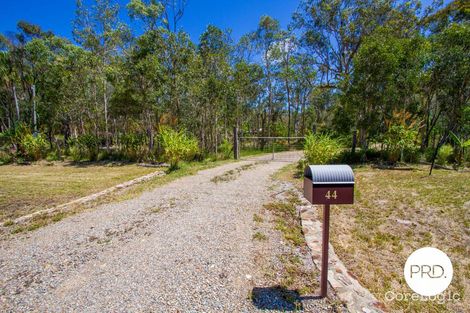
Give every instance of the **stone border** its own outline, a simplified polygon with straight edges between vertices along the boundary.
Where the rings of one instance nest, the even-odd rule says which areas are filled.
[[[347,269],[336,254],[332,245],[330,243],[329,248],[329,261],[328,280],[330,285],[334,290],[336,295],[346,306],[349,311],[353,313],[384,313],[380,308],[380,303],[370,291],[362,286],[358,281],[349,274]],[[302,230],[304,234],[306,242],[311,251],[313,263],[321,271],[321,255],[322,233],[322,224],[317,214],[316,207],[308,203],[297,189],[291,188],[302,200],[302,205],[296,206],[301,218]]]
[[[93,194],[73,200],[64,204],[63,204],[22,216],[12,221],[16,224],[20,224],[25,223],[29,221],[35,217],[45,214],[51,214],[59,211],[66,210],[73,205],[80,204],[84,204],[91,201],[95,200],[103,196],[111,193],[120,189],[126,188],[141,182],[147,181],[155,177],[167,175],[162,171],[155,171],[155,172],[145,175],[123,183],[114,186]]]

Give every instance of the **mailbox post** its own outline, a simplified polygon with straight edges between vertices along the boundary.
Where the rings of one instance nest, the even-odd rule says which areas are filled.
[[[320,297],[327,297],[328,271],[328,258],[329,236],[329,228],[330,204],[353,204],[354,200],[354,174],[350,166],[346,165],[310,165],[305,168],[304,175],[304,195],[307,200],[313,204],[324,204],[323,215],[322,244],[322,262],[320,286],[321,286]]]

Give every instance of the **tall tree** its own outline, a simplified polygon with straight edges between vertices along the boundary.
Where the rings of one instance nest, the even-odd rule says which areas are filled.
[[[279,21],[268,16],[262,16],[259,22],[258,27],[253,36],[264,64],[265,78],[265,84],[267,91],[267,113],[265,110],[262,120],[262,126],[263,132],[269,136],[271,136],[273,126],[275,121],[274,108],[274,69],[274,62],[276,46],[280,38],[280,30]]]
[[[107,73],[112,63],[112,59],[118,54],[119,50],[126,42],[129,38],[129,31],[127,27],[118,20],[119,6],[111,0],[94,0],[94,4],[89,7],[85,6],[83,0],[76,0],[76,14],[73,31],[74,39],[84,47],[93,52],[96,57],[97,62],[96,67],[101,79],[101,90],[103,102],[105,127],[105,131],[106,145],[108,149],[110,144],[109,131],[108,101],[110,94],[110,89],[108,85]]]

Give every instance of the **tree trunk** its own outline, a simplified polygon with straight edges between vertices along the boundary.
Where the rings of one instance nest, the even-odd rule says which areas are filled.
[[[105,132],[106,148],[109,152],[109,146],[108,127],[108,108],[107,89],[107,84],[106,79],[103,80],[104,88],[104,94],[103,92],[104,100],[104,107],[105,125]]]
[[[36,107],[36,89],[34,83],[32,86],[32,93],[33,111],[33,121],[34,133],[37,134],[37,124]]]
[[[432,157],[430,169],[429,174],[430,177],[431,175],[435,164],[435,160],[437,156],[439,150],[442,145],[444,144],[448,137],[450,132],[449,130],[446,130],[441,139],[438,143],[435,149]]]
[[[288,144],[290,144],[291,128],[291,111],[290,94],[290,90],[289,85],[287,77],[285,82],[286,86],[287,99],[288,107]]]
[[[357,142],[357,130],[355,129],[353,130],[352,139],[351,154],[355,154],[356,150]]]
[[[20,121],[20,110],[17,96],[16,89],[15,85],[13,85],[12,90],[13,88],[13,93],[15,104],[17,117],[17,121]]]
[[[267,119],[268,123],[266,126],[268,130],[267,134],[269,138],[271,135],[271,124],[270,122],[272,118],[273,113],[272,96],[272,88],[271,79],[270,64],[268,60],[268,50],[265,51],[266,69],[266,74],[268,86],[268,111],[269,111],[268,115],[269,115]],[[265,130],[263,127],[263,132],[265,132]]]

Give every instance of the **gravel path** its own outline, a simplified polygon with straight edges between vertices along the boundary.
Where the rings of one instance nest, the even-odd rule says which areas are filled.
[[[236,162],[200,172],[196,175],[182,178],[127,201],[104,205],[95,210],[75,215],[62,221],[25,234],[20,234],[9,240],[0,242],[0,311],[81,312],[248,312],[257,310],[247,298],[252,286],[250,281],[253,270],[253,213],[269,199],[270,175],[285,165],[285,162],[258,163],[251,161]],[[227,180],[216,183],[210,180],[231,170],[238,173]],[[241,165],[254,164],[250,167],[240,170]]]

